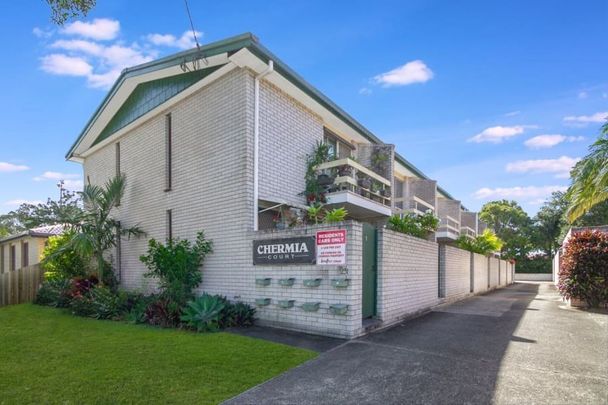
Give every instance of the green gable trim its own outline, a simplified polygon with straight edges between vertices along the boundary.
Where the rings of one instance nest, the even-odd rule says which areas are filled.
[[[191,72],[139,84],[134,90],[93,143],[94,146],[155,108],[213,72],[222,66],[216,66],[211,68]]]

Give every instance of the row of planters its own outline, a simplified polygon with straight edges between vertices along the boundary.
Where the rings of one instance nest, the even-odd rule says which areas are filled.
[[[205,294],[196,297],[195,292],[202,281],[201,265],[207,255],[212,252],[212,242],[206,239],[203,232],[199,232],[194,244],[187,240],[170,239],[164,244],[153,239],[149,241],[148,252],[139,258],[149,270],[144,276],[156,280],[158,285],[158,292],[150,295],[118,289],[115,283],[101,282],[97,274],[92,274],[87,265],[88,260],[69,247],[74,234],[69,233],[51,239],[44,253],[45,281],[39,290],[35,302],[36,304],[68,309],[74,315],[93,318],[125,321],[174,328],[182,328],[200,331],[211,331],[234,326],[251,326],[254,321],[255,309],[245,303],[231,302],[222,296]],[[105,266],[106,280],[111,272],[111,268],[106,262]]]

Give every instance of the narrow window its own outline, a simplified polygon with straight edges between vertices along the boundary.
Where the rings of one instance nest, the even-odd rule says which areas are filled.
[[[172,188],[172,118],[170,113],[165,116],[165,191],[170,191]]]
[[[120,146],[120,142],[115,143],[115,157],[116,163],[115,161],[116,167],[115,166],[116,171],[116,175],[117,177],[121,175],[121,167]],[[120,206],[121,200],[120,202],[120,198],[117,202],[116,206]]]
[[[121,272],[122,274],[121,262],[122,250],[121,241],[120,226],[120,222],[118,222],[115,229],[116,247],[116,268],[118,276],[118,281],[120,284],[121,280]]]
[[[5,269],[5,250],[3,245],[0,245],[0,274],[4,273]]]
[[[22,261],[22,267],[26,267],[29,266],[29,243],[25,242],[22,245],[22,258],[21,263]]]
[[[166,211],[166,236],[167,240],[171,240],[173,238],[172,225],[172,210],[170,209]]]
[[[16,269],[16,247],[15,245],[11,245],[9,249],[9,271],[15,271]]]

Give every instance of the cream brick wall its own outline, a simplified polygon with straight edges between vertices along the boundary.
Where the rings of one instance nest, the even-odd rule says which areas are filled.
[[[500,269],[499,284],[501,286],[506,286],[507,284],[507,274],[508,262],[505,260],[500,260],[499,265]]]
[[[260,88],[260,146],[259,169],[259,197],[264,200],[281,201],[296,205],[304,205],[306,201],[304,196],[299,195],[305,189],[305,177],[306,165],[305,160],[306,154],[312,152],[316,143],[323,140],[323,125],[321,119],[313,113],[268,82],[262,81]]]
[[[408,316],[427,309],[438,303],[438,245],[433,242],[385,229],[379,229],[378,236],[378,316],[386,324],[390,324]]]
[[[439,244],[440,278],[444,280],[444,297],[448,300],[453,300],[462,298],[470,293],[471,263],[470,252],[449,245]]]
[[[497,258],[492,257],[488,259],[489,261],[489,267],[490,289],[494,289],[498,286],[499,270],[499,259]]]
[[[251,273],[254,277],[249,279],[247,288],[248,294],[253,294],[254,298],[271,298],[271,305],[258,308],[258,313],[263,323],[311,333],[318,333],[337,337],[350,338],[358,336],[362,331],[362,314],[361,310],[362,290],[362,224],[355,222],[347,222],[340,225],[321,225],[289,230],[260,232],[254,235],[252,239],[270,239],[299,236],[314,235],[318,230],[337,229],[347,229],[347,263],[348,275],[342,275],[339,266],[296,265],[254,265]],[[332,315],[329,310],[330,304],[346,304],[349,306],[347,315]],[[344,289],[333,288],[330,280],[345,277],[350,280],[350,286]],[[319,312],[305,312],[300,306],[307,302],[321,302]],[[312,288],[303,286],[303,280],[321,278],[321,286]],[[278,300],[295,300],[294,307],[289,309],[283,309],[277,306]],[[278,279],[295,278],[294,286],[288,287],[278,285]],[[271,284],[267,286],[255,286],[255,278],[271,278]],[[251,246],[247,252],[251,255]]]
[[[488,258],[482,254],[472,253],[472,261],[474,280],[474,293],[479,293],[484,292],[488,290]]]

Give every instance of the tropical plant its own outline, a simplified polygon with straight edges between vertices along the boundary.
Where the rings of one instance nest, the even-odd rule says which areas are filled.
[[[312,153],[306,155],[305,189],[302,194],[304,194],[309,205],[322,204],[326,202],[325,195],[325,191],[322,185],[319,184],[317,176],[317,166],[330,160],[330,146],[326,143],[318,141]]]
[[[335,208],[326,212],[324,218],[324,222],[327,223],[332,223],[343,222],[348,214],[348,211],[343,207],[339,207],[341,208]]]
[[[41,265],[45,272],[45,277],[48,279],[52,278],[61,279],[70,279],[76,277],[84,277],[87,273],[87,260],[70,246],[71,240],[74,235],[74,231],[68,231],[63,234],[49,237],[42,253]]]
[[[194,297],[194,291],[202,281],[202,274],[200,268],[206,256],[212,252],[212,241],[206,239],[203,231],[199,231],[194,243],[184,239],[167,239],[166,244],[161,243],[153,239],[149,240],[147,254],[140,256],[140,261],[145,264],[149,271],[143,277],[154,278],[158,280],[160,291],[160,298],[167,303],[169,313],[178,313],[185,304]]]
[[[574,298],[586,301],[589,306],[593,307],[603,302],[608,302],[608,234],[598,231],[574,232],[564,248],[564,253],[561,257],[558,286],[561,294],[567,299]]]
[[[602,127],[599,138],[589,148],[590,153],[576,164],[571,172],[572,183],[567,192],[567,197],[570,202],[567,214],[568,221],[572,223],[583,215],[596,205],[608,199],[608,121]]]
[[[489,255],[492,253],[500,251],[503,243],[492,230],[487,229],[480,235],[478,235],[474,238],[470,238],[463,235],[457,239],[456,243],[459,248],[483,255]]]
[[[225,301],[225,306],[220,315],[220,328],[232,327],[233,326],[246,327],[254,325],[254,317],[256,312],[255,308],[245,303],[241,302],[232,303],[226,300]]]
[[[89,289],[86,293],[75,295],[70,303],[70,307],[73,314],[79,316],[90,317],[98,319],[113,319],[118,317],[121,313],[121,298],[107,287],[99,285],[95,285]]]
[[[413,213],[409,213],[400,215],[397,214],[390,217],[387,223],[387,228],[397,232],[406,234],[421,238],[427,238],[429,234],[437,230],[439,224],[439,220],[432,212],[428,212],[422,215],[418,215]]]
[[[204,294],[194,300],[188,302],[182,313],[181,319],[188,327],[195,329],[199,332],[206,331],[215,331],[219,329],[220,317],[222,311],[226,306],[224,297],[214,296],[208,294]]]
[[[42,305],[61,308],[68,307],[71,300],[70,290],[71,292],[71,280],[67,279],[50,279],[44,281],[38,290],[34,303],[38,305]]]
[[[316,224],[320,223],[323,219],[323,206],[321,203],[317,203],[313,205],[312,205],[307,208],[307,219],[311,222],[315,224]]]
[[[104,254],[107,250],[116,246],[117,241],[119,236],[136,237],[142,236],[143,232],[139,227],[123,227],[119,221],[111,217],[111,211],[118,206],[125,190],[126,180],[124,175],[119,175],[107,181],[103,187],[89,184],[85,185],[82,195],[84,210],[72,223],[74,234],[69,243],[65,245],[65,249],[72,249],[82,256],[94,258],[96,268],[100,281],[112,284],[115,279],[111,269],[107,264],[104,258]],[[107,268],[109,274],[104,274]]]

